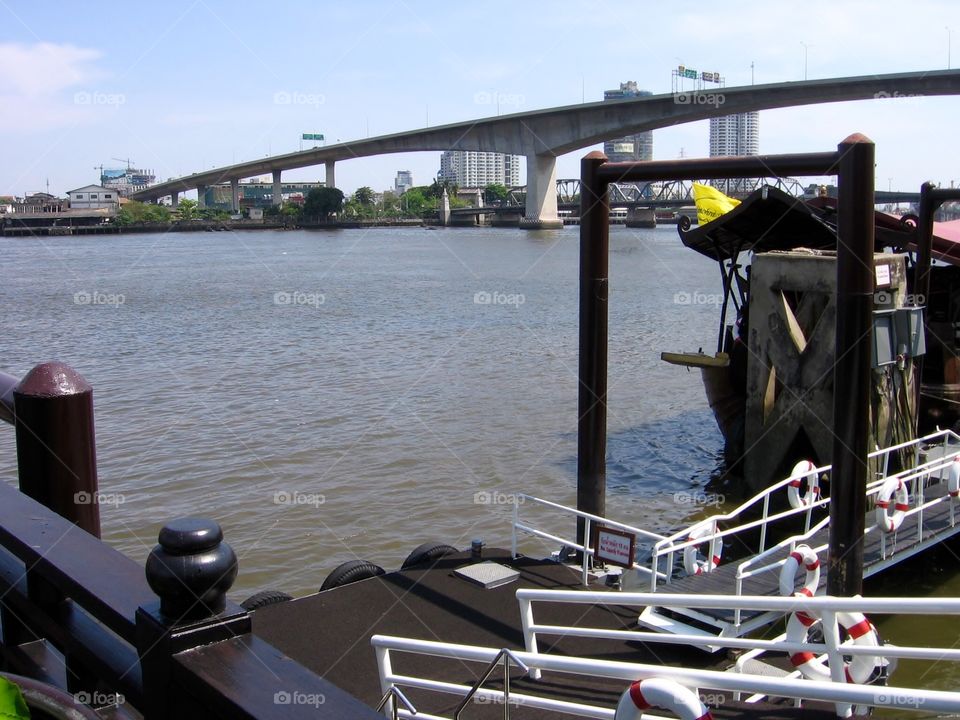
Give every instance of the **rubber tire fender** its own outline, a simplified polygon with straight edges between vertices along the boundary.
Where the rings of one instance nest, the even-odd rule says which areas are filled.
[[[239,604],[247,611],[254,611],[267,606],[289,601],[293,599],[289,594],[276,590],[263,590],[252,595]]]
[[[437,560],[442,557],[459,552],[457,548],[447,544],[435,542],[426,542],[416,547],[407,557],[401,566],[401,570],[405,570],[412,567],[428,562],[432,562]]]
[[[363,560],[351,560],[340,564],[329,573],[320,588],[320,592],[363,580],[386,574],[384,569],[376,564]]]

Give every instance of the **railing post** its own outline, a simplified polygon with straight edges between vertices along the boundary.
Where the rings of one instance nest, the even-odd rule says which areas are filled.
[[[145,717],[149,720],[178,716],[191,716],[191,712],[173,701],[179,694],[172,686],[174,655],[186,650],[247,634],[251,631],[250,615],[240,607],[226,600],[226,594],[236,578],[238,567],[236,555],[230,546],[224,542],[220,526],[210,519],[185,518],[168,523],[159,533],[159,543],[151,552],[146,563],[146,577],[149,585],[159,597],[159,601],[139,608],[136,614],[137,649],[141,661]]]
[[[581,215],[580,238],[578,438],[577,510],[605,517],[605,483],[607,398],[609,210],[606,184],[598,178],[598,170],[608,160],[603,153],[594,150],[581,160]],[[579,517],[577,543],[586,546],[583,519]]]
[[[61,362],[48,362],[35,366],[13,390],[13,406],[17,449],[19,482],[21,491],[98,538],[100,533],[92,387],[74,370]]]
[[[872,319],[874,287],[874,143],[862,135],[854,134],[839,144],[837,279],[837,306],[834,379],[834,432],[831,490],[827,591],[829,595],[848,596],[859,594],[862,588],[863,545],[865,525],[871,359]]]

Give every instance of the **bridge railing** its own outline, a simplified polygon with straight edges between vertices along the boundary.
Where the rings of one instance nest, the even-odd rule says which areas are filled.
[[[0,482],[0,648],[4,668],[73,693],[76,704],[118,705],[117,712],[131,717],[288,718],[376,718],[377,713],[289,658],[251,633],[251,615],[225,598],[238,570],[236,558],[215,522],[195,519],[179,520],[165,526],[145,568],[99,540],[99,515],[86,510],[98,500],[94,454],[92,390],[74,370],[57,362],[38,366],[21,380],[0,374],[0,418],[16,426],[19,476],[23,493],[7,482]],[[291,698],[315,698],[315,703],[292,702]]]

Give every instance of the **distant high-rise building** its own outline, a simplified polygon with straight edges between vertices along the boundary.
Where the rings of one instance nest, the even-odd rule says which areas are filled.
[[[485,187],[492,184],[499,184],[509,187],[520,186],[520,174],[519,167],[521,156],[490,152],[453,150],[444,152],[441,157],[439,179],[451,181],[461,187]]]
[[[653,134],[651,130],[604,142],[604,152],[611,162],[646,161],[653,159]],[[635,81],[629,81],[620,85],[619,89],[609,90],[604,91],[604,101],[625,99],[653,95],[649,90],[639,90]]]
[[[709,153],[711,157],[722,156],[742,156],[759,154],[759,113],[754,111],[725,116],[710,118]],[[749,192],[755,183],[743,179],[714,181],[713,185],[726,192]]]
[[[413,186],[412,172],[408,170],[398,170],[395,180],[394,188],[397,194],[403,194],[408,189]]]

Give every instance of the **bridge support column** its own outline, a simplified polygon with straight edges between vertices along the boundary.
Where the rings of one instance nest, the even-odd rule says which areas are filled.
[[[240,196],[239,179],[234,179],[230,181],[231,185],[231,201],[232,211],[235,213],[239,212],[240,208]]]
[[[519,228],[530,229],[543,229],[562,228],[562,221],[558,216],[556,185],[556,158],[553,154],[542,155],[530,153],[526,155],[527,165],[527,185],[525,214],[520,221]]]
[[[197,187],[198,201],[198,208],[206,208],[206,203],[205,199],[206,189],[207,189],[205,185],[200,185]]]
[[[179,192],[174,190],[171,194],[171,206],[174,208],[178,207],[179,201]]]
[[[273,171],[273,180],[272,203],[275,206],[280,206],[282,203],[281,171]]]
[[[325,172],[326,170],[325,183],[326,187],[331,188],[336,187],[335,182],[335,161],[327,161],[325,164]]]

